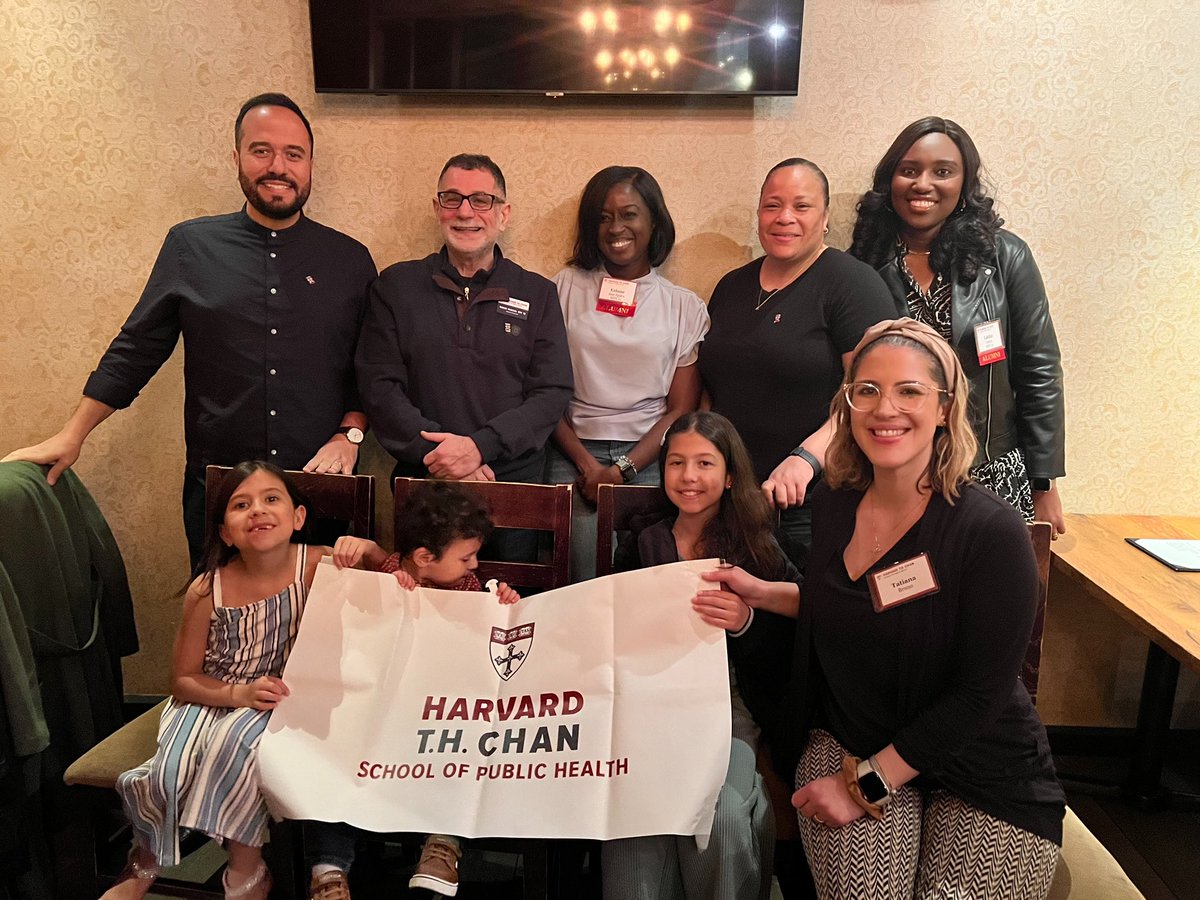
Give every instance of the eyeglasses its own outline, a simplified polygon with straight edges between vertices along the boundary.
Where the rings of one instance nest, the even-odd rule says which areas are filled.
[[[843,386],[843,391],[849,405],[858,412],[872,412],[878,407],[882,399],[886,396],[897,411],[903,413],[913,413],[920,409],[931,396],[942,393],[949,399],[952,395],[949,391],[922,383],[913,381],[899,383],[886,390],[871,382],[852,382]]]
[[[436,196],[439,206],[446,209],[459,209],[465,200],[470,203],[471,208],[477,211],[486,211],[492,209],[496,202],[504,202],[503,198],[487,193],[481,192],[465,195],[456,191],[444,191],[436,193]]]

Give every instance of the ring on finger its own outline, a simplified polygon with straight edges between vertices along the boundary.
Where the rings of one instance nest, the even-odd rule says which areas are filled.
[[[821,818],[818,814],[814,814],[812,818],[816,822],[820,824],[824,825],[826,824],[825,820]]]

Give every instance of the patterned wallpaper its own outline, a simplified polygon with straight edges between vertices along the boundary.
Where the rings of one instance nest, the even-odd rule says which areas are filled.
[[[756,254],[752,211],[762,173],[779,158],[803,154],[825,166],[834,193],[831,242],[847,246],[855,198],[867,185],[870,168],[900,128],[921,114],[938,113],[958,120],[974,134],[1009,226],[1032,245],[1046,280],[1065,357],[1068,398],[1068,471],[1062,490],[1069,510],[1199,514],[1197,353],[1200,346],[1200,260],[1200,6],[1190,0],[992,0],[973,9],[949,0],[808,0],[799,97],[749,101],[603,103],[502,98],[426,100],[313,94],[305,0],[144,0],[6,0],[0,7],[0,161],[8,185],[0,212],[5,327],[0,333],[0,449],[48,436],[72,410],[86,375],[134,303],[168,226],[187,217],[229,211],[241,203],[232,158],[232,120],[242,99],[267,88],[286,91],[308,111],[317,134],[311,215],[366,242],[380,265],[429,252],[437,238],[428,202],[441,163],[456,151],[486,151],[506,169],[514,211],[505,250],[526,266],[552,275],[568,253],[573,206],[586,177],[607,163],[643,164],[662,182],[681,238],[667,269],[668,276],[706,296],[721,274]],[[178,499],[182,464],[181,369],[177,354],[134,405],[97,429],[77,467],[112,522],[132,573],[144,652],[128,663],[129,690],[161,691],[179,603],[167,598],[186,572]],[[383,475],[388,466],[377,451],[372,466]]]

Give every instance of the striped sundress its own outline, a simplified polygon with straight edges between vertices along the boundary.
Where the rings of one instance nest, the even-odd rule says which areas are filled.
[[[269,719],[270,710],[211,707],[172,699],[161,716],[156,756],[119,777],[116,785],[139,845],[153,854],[160,866],[178,864],[180,830],[197,830],[217,839],[227,839],[251,846],[264,844],[269,814],[258,787],[256,748]],[[212,585],[213,607],[203,665],[204,674],[228,683],[245,684],[265,675],[280,676],[295,639],[307,593],[304,581],[307,547],[298,546],[294,582],[279,593],[241,607],[222,607],[220,571],[215,572]]]

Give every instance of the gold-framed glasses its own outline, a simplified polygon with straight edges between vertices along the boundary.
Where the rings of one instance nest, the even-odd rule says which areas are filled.
[[[859,412],[872,412],[878,407],[882,399],[886,396],[894,409],[902,413],[913,413],[923,407],[932,395],[945,394],[948,400],[952,395],[949,391],[916,381],[901,382],[886,389],[872,382],[863,381],[846,383],[842,389],[851,408]]]

